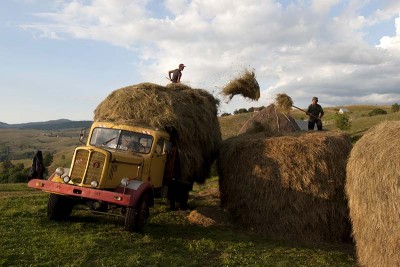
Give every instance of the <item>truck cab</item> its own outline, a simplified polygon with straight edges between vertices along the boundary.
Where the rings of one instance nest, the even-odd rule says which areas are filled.
[[[75,151],[71,166],[70,174],[71,182],[80,184],[83,186],[89,186],[98,185],[94,188],[109,189],[117,188],[123,178],[129,181],[136,180],[150,183],[153,188],[161,188],[163,183],[164,169],[170,147],[169,134],[160,130],[109,123],[96,122],[92,125],[86,145],[77,147]]]
[[[109,122],[93,122],[88,137],[84,143],[86,133],[82,132],[80,139],[84,144],[75,148],[70,168],[58,168],[47,180],[33,179],[28,182],[28,186],[45,191],[50,193],[47,210],[48,218],[54,220],[66,219],[71,213],[74,206],[82,204],[87,206],[93,212],[107,213],[116,211],[119,215],[125,217],[125,229],[129,231],[140,231],[149,216],[149,207],[154,204],[154,197],[166,197],[169,184],[174,178],[169,166],[174,166],[174,153],[170,153],[173,148],[171,147],[170,136],[167,132],[154,128],[128,125],[128,124]]]

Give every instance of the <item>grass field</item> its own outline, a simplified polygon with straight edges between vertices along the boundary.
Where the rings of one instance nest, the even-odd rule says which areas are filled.
[[[357,266],[353,244],[302,244],[294,242],[273,240],[253,232],[240,229],[224,211],[219,208],[219,198],[212,192],[218,192],[218,177],[213,177],[204,185],[195,185],[189,201],[189,211],[169,211],[165,199],[157,200],[155,207],[151,209],[151,216],[142,233],[130,233],[123,231],[123,218],[100,216],[81,210],[75,210],[69,220],[61,222],[49,221],[46,216],[47,194],[29,188],[24,184],[0,184],[0,266]],[[33,130],[17,130],[8,129],[1,130],[3,147],[9,146],[10,151],[21,153],[36,149],[54,152],[54,163],[49,169],[50,174],[57,166],[69,166],[74,148],[80,144],[78,140],[79,130],[67,130],[56,133]],[[366,130],[384,120],[400,120],[400,113],[390,113],[390,107],[364,106],[345,106],[349,109],[352,126],[348,133],[353,137],[360,137]],[[245,113],[220,118],[221,132],[224,139],[234,136],[253,113]],[[332,119],[338,108],[325,108],[324,127],[332,131],[338,131]],[[193,210],[205,216],[214,219],[214,225],[204,227],[200,219],[196,222],[190,219],[190,213]],[[389,111],[387,115],[369,117],[367,113],[375,108],[383,108]],[[294,109],[291,114],[298,119],[306,118],[304,113]],[[14,160],[13,163],[24,163],[27,168],[31,165],[31,159]]]
[[[304,245],[292,242],[272,240],[249,231],[245,231],[233,225],[229,216],[219,209],[219,200],[212,192],[217,186],[217,178],[212,178],[204,186],[196,185],[190,197],[189,207],[195,210],[208,209],[219,215],[214,225],[206,227],[188,222],[189,211],[168,211],[165,200],[158,200],[152,209],[150,218],[142,233],[130,233],[123,231],[123,219],[94,214],[81,210],[75,210],[69,220],[60,222],[49,221],[46,216],[47,194],[27,188],[25,184],[0,184],[0,246],[0,266],[319,266],[356,266],[353,246],[349,244],[322,244]]]

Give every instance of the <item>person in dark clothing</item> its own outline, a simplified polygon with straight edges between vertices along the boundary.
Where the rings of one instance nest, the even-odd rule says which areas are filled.
[[[28,176],[28,180],[35,178],[42,179],[44,179],[45,165],[44,167],[42,151],[38,150],[35,155],[33,159],[32,167],[31,168]]]
[[[172,83],[180,83],[181,75],[182,77],[182,72],[186,66],[183,64],[179,64],[179,65],[178,69],[172,70],[171,69],[168,73],[169,79],[170,79]],[[172,78],[171,76],[172,73]]]
[[[318,103],[317,105],[318,99],[317,97],[313,97],[312,100],[312,104],[310,104],[307,110],[306,114],[309,115],[308,128],[308,130],[314,130],[315,123],[317,126],[317,128],[320,132],[322,129],[322,122],[321,118],[323,117],[324,113],[323,109],[322,108]]]

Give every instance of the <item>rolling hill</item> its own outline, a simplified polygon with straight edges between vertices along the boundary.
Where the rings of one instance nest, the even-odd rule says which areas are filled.
[[[90,127],[92,121],[73,121],[66,119],[60,119],[58,120],[53,120],[42,122],[33,122],[17,124],[9,124],[2,122],[0,122],[0,129],[27,129],[48,130],[60,130],[64,129],[81,128],[85,128]]]

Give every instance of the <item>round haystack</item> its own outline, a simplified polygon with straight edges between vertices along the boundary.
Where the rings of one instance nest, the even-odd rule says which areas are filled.
[[[221,143],[221,134],[217,114],[217,108],[220,102],[206,91],[201,89],[193,89],[184,85],[170,85],[167,87],[149,83],[143,83],[115,90],[98,105],[95,111],[94,118],[95,121],[103,121],[118,122],[126,124],[143,126],[161,129],[170,133],[171,137],[171,142],[177,146],[180,163],[180,173],[182,181],[203,183],[209,175],[211,165],[215,159]]]
[[[236,95],[241,95],[246,98],[253,100],[258,100],[260,97],[260,88],[255,75],[254,71],[244,70],[244,72],[237,78],[231,81],[223,88],[222,93],[223,95],[227,96],[231,99]]]
[[[281,135],[287,133],[301,131],[300,127],[298,125],[292,117],[284,112],[277,108],[275,104],[270,104],[269,106],[254,114],[242,127],[239,131],[238,135],[249,133],[267,132],[272,136],[277,135]]]
[[[231,213],[236,222],[245,227],[267,235],[274,238],[296,240],[303,242],[339,242],[349,240],[351,231],[348,216],[348,210],[344,192],[346,161],[351,149],[351,142],[349,136],[337,133],[319,132],[318,133],[296,134],[290,136],[272,137],[265,133],[260,133],[252,135],[243,135],[231,138],[223,142],[217,162],[221,196],[221,206]]]
[[[400,266],[400,148],[400,121],[390,121],[379,124],[367,131],[361,139],[357,141],[351,153],[347,167],[346,193],[349,202],[350,216],[353,228],[353,235],[356,245],[358,260],[361,266]]]

